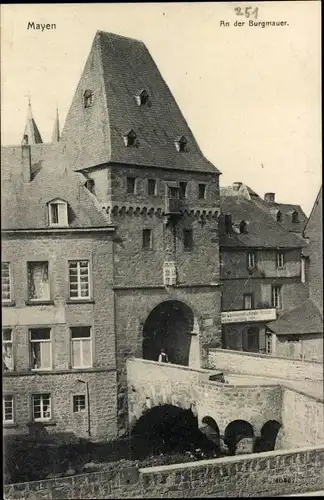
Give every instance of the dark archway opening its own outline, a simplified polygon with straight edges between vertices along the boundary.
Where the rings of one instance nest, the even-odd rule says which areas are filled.
[[[191,409],[187,410],[171,405],[167,404],[154,407],[143,414],[133,428],[131,433],[132,449],[132,459],[141,460],[151,455],[171,454],[190,452],[195,455],[200,450],[198,458],[207,458],[217,456],[217,446],[212,442],[199,430],[197,417],[192,413]]]
[[[194,318],[193,313],[189,307],[180,301],[174,301],[172,300],[163,302],[156,306],[149,315],[144,325],[143,332],[143,358],[145,359],[157,361],[161,349],[164,348],[168,357],[169,362],[182,365],[189,365],[189,355],[191,339],[191,333],[193,329]]]
[[[282,426],[278,421],[274,420],[268,420],[263,426],[261,430],[261,436],[256,439],[255,445],[254,452],[258,453],[259,452],[271,451],[275,449],[276,440],[279,432]]]
[[[210,441],[214,443],[218,450],[219,448],[220,450],[220,433],[219,428],[216,422],[213,418],[209,416],[205,416],[202,420],[202,425],[200,428],[201,432],[203,432]]]
[[[225,430],[224,442],[228,448],[230,455],[235,455],[237,448],[238,444],[242,439],[247,438],[254,439],[254,431],[252,425],[246,421],[242,420],[235,420],[228,425]],[[252,448],[251,451],[252,454]]]

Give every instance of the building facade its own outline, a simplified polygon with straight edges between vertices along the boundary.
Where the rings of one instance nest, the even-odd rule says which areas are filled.
[[[262,209],[250,198],[241,194],[232,195],[227,190],[227,196],[221,196],[220,239],[220,251],[222,294],[222,320],[223,346],[230,349],[273,354],[278,355],[276,337],[269,332],[267,327],[277,320],[287,311],[301,304],[306,298],[308,292],[302,270],[302,249],[305,244],[300,237],[293,234],[272,217],[270,213]]]
[[[42,431],[48,433],[66,432],[94,439],[113,439],[128,432],[126,364],[127,357],[136,356],[157,360],[161,347],[165,349],[171,362],[198,367],[205,365],[208,344],[221,344],[218,219],[220,210],[219,193],[219,171],[204,157],[172,95],[143,42],[98,31],[70,108],[61,136],[55,131],[55,144],[42,144],[35,121],[26,128],[21,146],[3,148],[4,177],[3,182],[2,238],[3,242],[2,271],[4,393],[3,400],[5,433],[23,434]]]

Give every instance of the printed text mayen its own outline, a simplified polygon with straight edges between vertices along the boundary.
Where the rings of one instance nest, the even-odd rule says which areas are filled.
[[[31,29],[36,30],[42,30],[40,31],[49,30],[56,30],[56,24],[44,23],[43,25],[42,23],[38,24],[33,21],[34,22],[30,22],[30,20],[27,25],[27,30]]]

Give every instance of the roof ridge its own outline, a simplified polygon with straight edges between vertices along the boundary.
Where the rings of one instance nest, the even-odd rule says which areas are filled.
[[[96,32],[96,36],[102,36],[112,38],[128,40],[133,42],[140,43],[145,45],[143,41],[138,39],[122,35],[114,33],[101,30],[97,30]]]

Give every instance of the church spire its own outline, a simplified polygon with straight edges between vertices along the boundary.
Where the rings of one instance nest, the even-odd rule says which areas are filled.
[[[27,121],[23,136],[22,143],[24,145],[31,145],[41,143],[43,142],[39,131],[35,121],[32,114],[31,101],[30,95],[28,98],[28,106]]]
[[[59,122],[59,117],[58,108],[56,108],[56,116],[53,131],[52,138],[52,142],[54,143],[59,141],[60,139]]]

